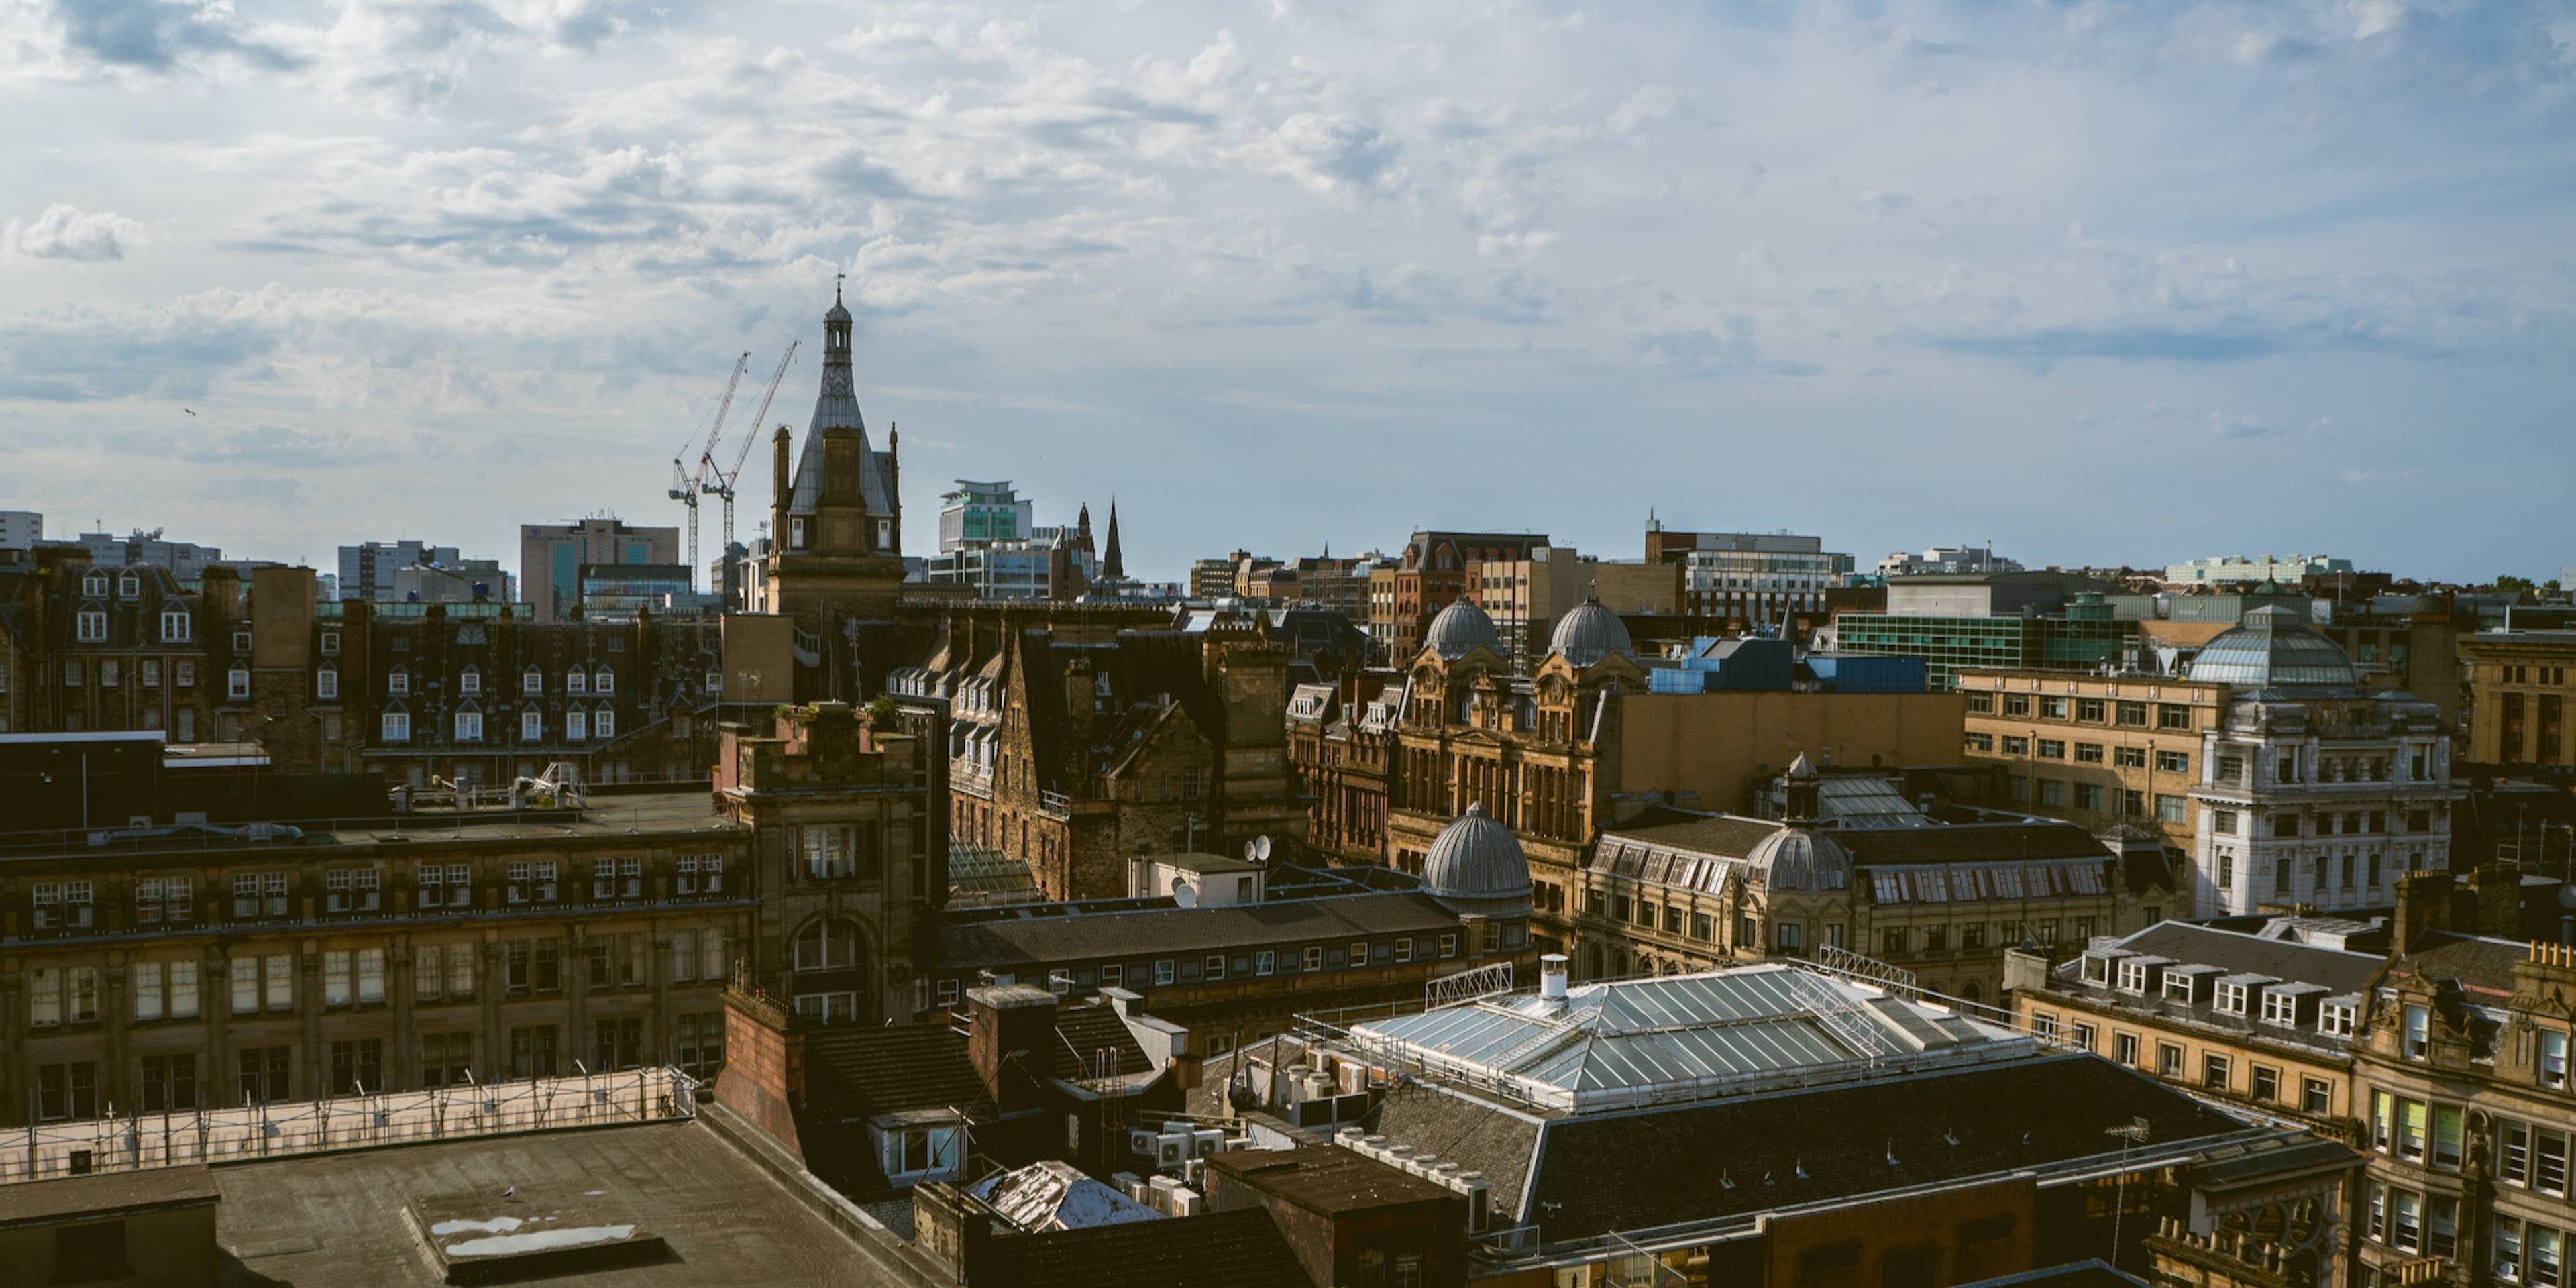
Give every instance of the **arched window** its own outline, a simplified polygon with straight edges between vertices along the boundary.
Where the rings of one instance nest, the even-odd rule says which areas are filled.
[[[855,963],[858,933],[856,926],[847,920],[825,919],[812,923],[799,933],[793,943],[793,961],[795,971],[806,972],[848,969]]]
[[[477,666],[469,665],[464,668],[459,677],[459,693],[466,695],[478,695],[481,691],[481,677]]]

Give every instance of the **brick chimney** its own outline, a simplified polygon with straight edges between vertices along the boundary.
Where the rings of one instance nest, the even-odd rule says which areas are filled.
[[[1055,1030],[1056,996],[1045,988],[1018,984],[967,989],[969,1008],[969,1055],[997,1109],[1004,1114],[1035,1106],[1049,1070],[1053,1067],[1053,1045],[1060,1041]]]
[[[2392,930],[2392,948],[2399,953],[2413,952],[2426,931],[2449,929],[2454,880],[2446,869],[2403,874],[2397,882]]]
[[[2521,874],[2515,865],[2507,863],[2491,863],[2477,866],[2470,875],[2466,893],[2469,916],[2455,919],[2454,925],[2473,925],[2478,934],[2508,938],[2524,938],[2521,903]]]
[[[717,1098],[801,1157],[802,1150],[794,1114],[805,1102],[805,1032],[808,1022],[781,1005],[778,1000],[735,984],[725,989],[725,1064],[714,1087]]]

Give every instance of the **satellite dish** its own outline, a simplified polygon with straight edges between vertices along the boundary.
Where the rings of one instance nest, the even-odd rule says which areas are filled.
[[[1243,851],[1244,858],[1248,862],[1259,862],[1257,842],[1247,841],[1244,846]]]
[[[1261,834],[1252,843],[1254,861],[1266,862],[1271,856],[1272,848],[1270,838],[1265,834]]]
[[[1189,885],[1176,883],[1172,890],[1172,896],[1178,907],[1189,908],[1196,906],[1198,897],[1195,888]]]

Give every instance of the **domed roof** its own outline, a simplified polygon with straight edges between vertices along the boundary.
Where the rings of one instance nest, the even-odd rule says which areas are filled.
[[[2313,693],[2357,690],[2361,679],[2349,656],[2330,637],[2301,621],[2295,611],[2269,605],[2247,614],[2241,625],[2220,634],[2204,645],[2188,666],[2187,675],[2191,680],[2218,682],[2241,688]]]
[[[1585,668],[1615,653],[1636,660],[1631,636],[1617,613],[1608,609],[1596,598],[1589,598],[1559,619],[1552,632],[1549,647],[1551,653],[1563,655],[1570,664],[1578,668]]]
[[[1458,911],[1498,915],[1526,913],[1532,887],[1526,857],[1511,830],[1487,814],[1480,802],[1474,803],[1435,838],[1425,858],[1421,876],[1421,890]]]
[[[1782,828],[1757,842],[1742,862],[1746,883],[1773,891],[1819,892],[1849,889],[1853,868],[1847,851],[1829,835],[1808,827],[1794,825]]]
[[[834,304],[824,317],[827,322],[848,322],[852,320],[852,316],[843,304],[840,287],[836,284],[835,300]]]
[[[1463,598],[1443,608],[1432,620],[1425,637],[1425,644],[1446,659],[1455,660],[1479,647],[1500,654],[1501,646],[1499,633],[1489,617],[1477,606]]]

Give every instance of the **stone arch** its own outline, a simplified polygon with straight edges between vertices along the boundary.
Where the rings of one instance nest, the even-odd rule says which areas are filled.
[[[879,955],[870,929],[859,918],[825,911],[809,917],[788,937],[786,958],[781,967],[789,1003],[797,1013],[829,1023],[856,1022],[871,1019],[879,1007],[875,978]]]

